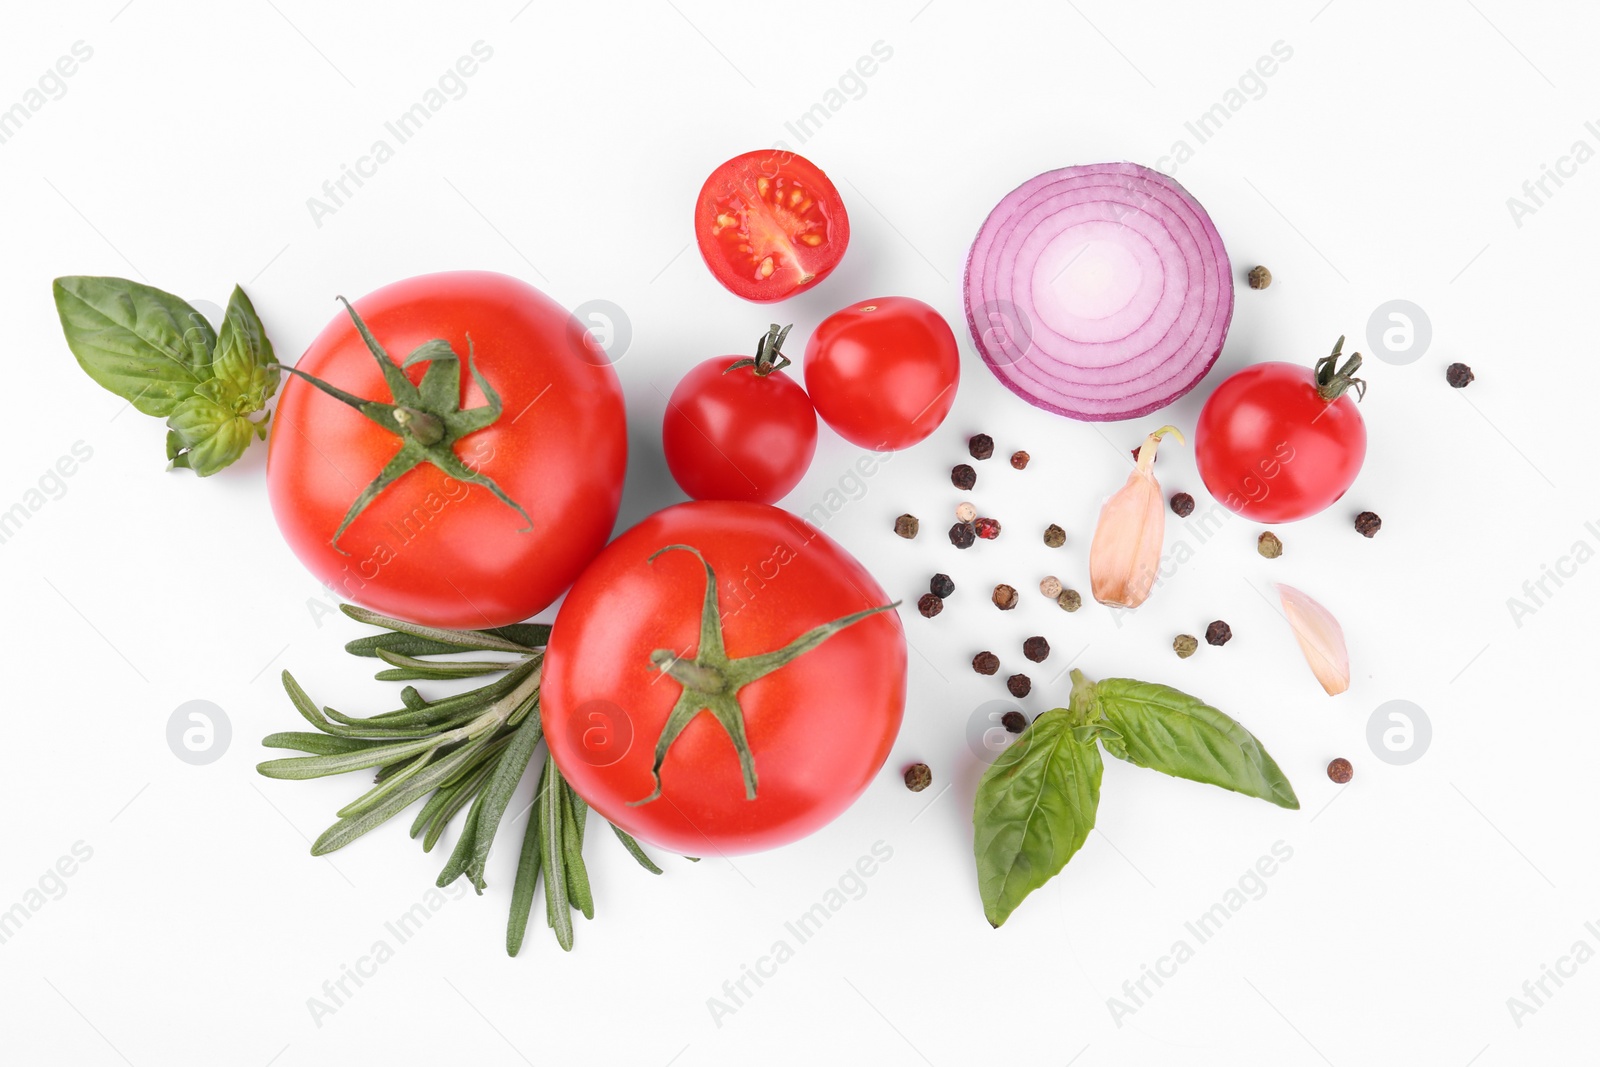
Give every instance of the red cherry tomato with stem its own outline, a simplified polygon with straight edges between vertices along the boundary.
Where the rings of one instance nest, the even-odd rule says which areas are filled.
[[[1256,522],[1281,523],[1306,518],[1327,508],[1345,494],[1360,471],[1366,452],[1366,427],[1354,399],[1364,393],[1365,383],[1354,376],[1361,364],[1360,354],[1352,354],[1342,367],[1337,367],[1344,341],[1341,337],[1332,354],[1319,360],[1314,369],[1286,362],[1269,362],[1249,366],[1229,377],[1213,391],[1202,409],[1195,433],[1196,461],[1201,478],[1213,496],[1231,510]]]
[[[694,499],[722,499],[774,503],[791,491],[807,471],[817,447],[817,419],[805,390],[782,370],[791,362],[780,350],[790,328],[774,324],[758,343],[755,358],[723,357],[701,362],[680,381],[669,400],[663,423],[663,447],[668,466],[680,487]]]

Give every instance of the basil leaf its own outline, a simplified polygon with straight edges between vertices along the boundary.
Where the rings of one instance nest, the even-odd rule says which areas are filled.
[[[167,448],[172,467],[187,467],[203,478],[215,473],[238,459],[248,447],[253,435],[266,436],[266,421],[255,423],[208,396],[197,393],[177,405],[167,420],[169,429]]]
[[[154,288],[119,278],[71,276],[54,280],[53,293],[66,342],[82,368],[97,384],[128,400],[139,412],[166,418],[207,379],[217,338],[208,321],[185,301]]]
[[[1065,708],[1045,712],[989,766],[979,782],[974,809],[974,848],[980,892],[986,915],[992,926],[999,927],[1027,895],[1056,875],[1083,844],[1095,820],[1103,766],[1097,747],[1075,740],[1071,716]]]
[[[236,414],[246,415],[260,410],[278,388],[279,372],[266,369],[275,362],[274,352],[263,325],[242,288],[235,285],[217,341],[211,371],[215,379],[230,386],[232,408]]]
[[[1290,810],[1300,807],[1290,782],[1256,737],[1229,716],[1193,697],[1166,686],[1125,679],[1103,679],[1095,686],[1101,712],[1122,737],[1104,747],[1116,758],[1177,777],[1218,786],[1265,800]]]

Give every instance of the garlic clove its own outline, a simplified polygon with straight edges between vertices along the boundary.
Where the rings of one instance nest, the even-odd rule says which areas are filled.
[[[1164,534],[1165,508],[1160,487],[1152,471],[1160,438],[1169,434],[1182,444],[1183,437],[1174,427],[1166,426],[1148,435],[1140,447],[1136,466],[1125,483],[1103,506],[1090,547],[1091,591],[1097,601],[1112,606],[1136,608],[1146,600],[1153,589],[1159,569]]]
[[[1299,590],[1284,584],[1277,584],[1277,589],[1285,615],[1313,674],[1329,695],[1336,695],[1348,690],[1350,682],[1349,657],[1342,629],[1336,618],[1316,600]]]

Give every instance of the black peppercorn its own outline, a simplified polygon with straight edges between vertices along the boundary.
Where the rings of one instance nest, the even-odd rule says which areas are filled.
[[[964,491],[972,489],[976,483],[976,473],[973,467],[967,464],[960,464],[952,468],[951,475],[952,484],[957,488]]]
[[[1221,620],[1215,620],[1207,628],[1205,635],[1206,642],[1213,646],[1221,646],[1226,644],[1232,637],[1231,629],[1227,623]]]
[[[1050,655],[1050,647],[1048,641],[1043,636],[1034,636],[1026,639],[1023,646],[1025,658],[1033,662],[1042,662]]]
[[[1458,389],[1463,388],[1475,380],[1475,376],[1468,364],[1458,363],[1451,363],[1447,369],[1447,381],[1450,386]]]
[[[903,514],[895,519],[894,529],[895,533],[903,538],[912,539],[916,537],[919,530],[919,521],[916,517],[909,514]]]
[[[984,675],[996,675],[1000,663],[999,658],[991,652],[983,651],[976,655],[972,661],[974,670],[978,673]]]
[[[1008,732],[1014,734],[1021,734],[1028,725],[1027,717],[1021,712],[1017,710],[1012,710],[1004,713],[1001,718],[1001,723]]]
[[[906,768],[904,775],[905,786],[911,791],[918,792],[925,790],[932,782],[931,770],[925,763],[915,763]]]
[[[1382,521],[1376,513],[1369,511],[1362,511],[1355,519],[1355,528],[1361,535],[1370,539],[1381,529]]]
[[[988,434],[977,434],[969,439],[969,453],[974,459],[985,460],[993,456],[994,442]]]
[[[1026,468],[1031,458],[1028,452],[1020,450],[1011,455],[1010,463],[1016,470],[1022,470]]]
[[[1027,696],[1031,690],[1031,681],[1026,674],[1016,674],[1009,677],[1006,682],[1007,688],[1011,695],[1020,699]]]
[[[937,615],[943,610],[944,602],[940,597],[932,593],[922,594],[918,601],[918,610],[924,617],[931,618]]]
[[[1044,531],[1043,539],[1046,546],[1053,548],[1061,547],[1065,543],[1066,537],[1064,529],[1056,524],[1050,524]]]
[[[941,573],[936,573],[930,581],[930,592],[934,595],[941,598],[947,598],[954,592],[955,586],[952,580],[948,575]]]
[[[952,544],[959,549],[965,549],[971,547],[975,542],[977,536],[974,526],[970,523],[957,522],[949,529],[949,538]]]
[[[1181,518],[1185,518],[1192,514],[1195,508],[1195,501],[1191,494],[1184,492],[1179,492],[1172,495],[1169,502],[1173,512]]]

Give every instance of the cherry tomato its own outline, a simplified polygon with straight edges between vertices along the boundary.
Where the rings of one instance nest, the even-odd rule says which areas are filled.
[[[389,615],[444,628],[477,628],[518,622],[547,607],[606,543],[619,507],[626,460],[626,423],[619,380],[590,335],[566,310],[521,280],[489,272],[454,272],[417,277],[391,284],[355,302],[356,312],[395,364],[429,341],[444,340],[458,356],[459,388],[440,402],[470,410],[488,404],[467,360],[498,395],[502,413],[488,425],[459,437],[449,448],[476,480],[455,476],[426,461],[399,475],[339,532],[361,493],[397,455],[406,439],[298,376],[286,381],[271,429],[267,476],[272,511],[289,546],[316,577],[338,595]],[[349,314],[341,311],[313,342],[295,368],[366,400],[398,401]],[[448,381],[448,358],[419,362],[402,373],[414,385],[438,365]],[[494,494],[490,481],[526,512],[526,516]]]
[[[856,445],[881,450],[903,449],[929,436],[942,422],[954,403],[960,372],[959,353],[953,331],[933,307],[910,297],[888,297],[865,301],[832,314],[819,325],[807,343],[804,364],[806,388],[820,417],[842,436]]]
[[[1221,383],[1204,404],[1196,429],[1195,444],[1198,471],[1211,494],[1232,511],[1258,522],[1273,523],[1295,521],[1321,512],[1344,495],[1360,471],[1366,451],[1366,429],[1354,398],[1347,391],[1360,357],[1335,374],[1327,358],[1315,370],[1288,362],[1269,362],[1246,367]]]
[[[711,652],[701,638],[709,568],[714,572],[721,632],[727,656],[736,660],[781,650],[813,627],[888,604],[888,597],[866,569],[838,544],[790,513],[764,505],[722,500],[679,504],[652,515],[614,540],[574,584],[556,618],[543,665],[541,704],[546,739],[563,776],[609,821],[639,838],[694,857],[772,848],[811,833],[836,817],[861,794],[887,758],[900,726],[906,693],[906,645],[898,615],[892,610],[867,614],[785,664],[731,691],[746,740],[753,780],[748,780],[733,737],[712,712],[698,711],[666,750],[657,781],[652,772],[658,740],[688,687],[657,664],[693,673]]]
[[[813,163],[791,152],[773,149],[746,153],[727,161],[713,171],[701,189],[695,212],[696,239],[703,258],[716,279],[733,294],[754,302],[778,301],[815,286],[839,264],[848,243],[850,228],[843,202],[833,184]]]
[[[747,500],[772,504],[791,491],[808,469],[817,445],[817,415],[803,389],[781,369],[790,362],[779,351],[788,330],[774,325],[759,344],[756,358],[725,356],[702,362],[683,377],[669,400],[663,423],[663,445],[668,466],[680,487],[694,499]]]

